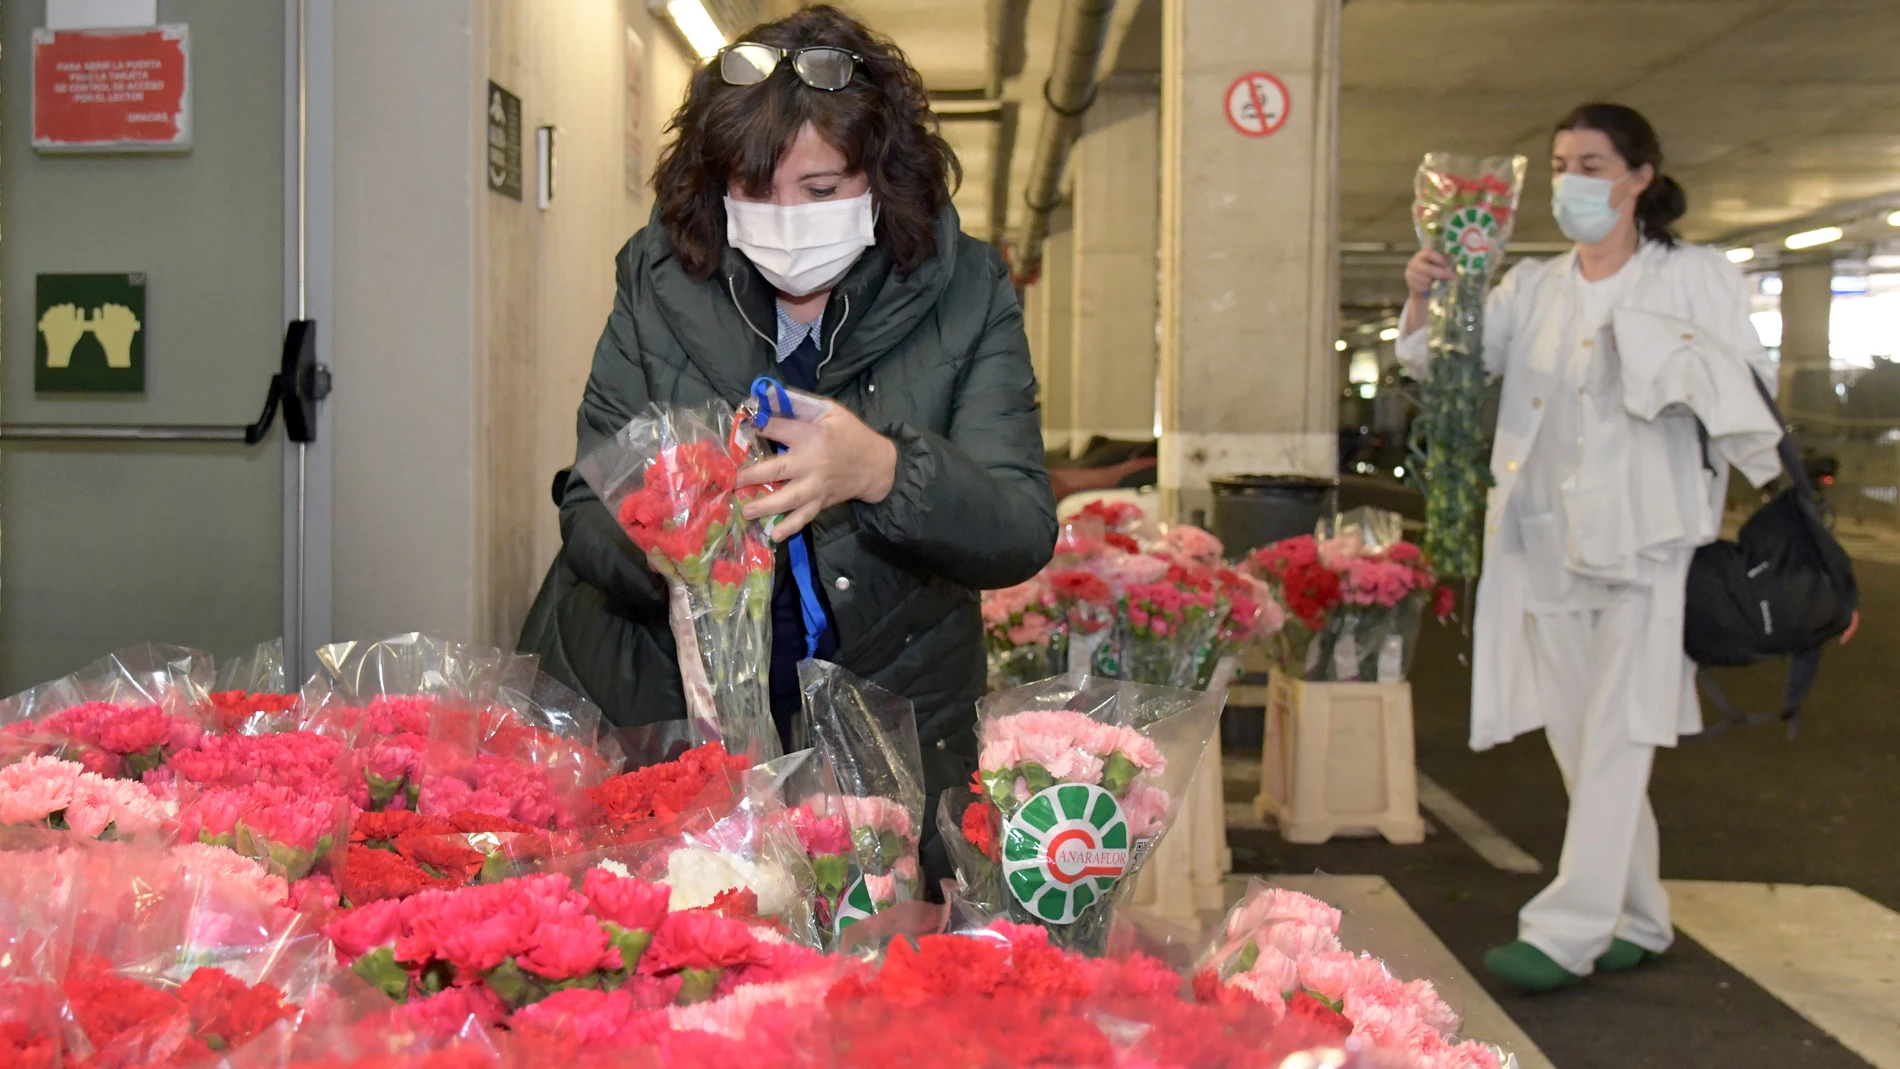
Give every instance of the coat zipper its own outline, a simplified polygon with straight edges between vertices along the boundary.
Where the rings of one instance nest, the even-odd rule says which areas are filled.
[[[843,308],[836,327],[832,331],[826,347],[826,354],[815,370],[814,375],[821,374],[834,355],[836,340],[849,316],[850,303],[848,294],[841,297]],[[728,292],[736,310],[751,331],[770,345],[776,355],[777,342],[757,328],[746,315],[736,295],[736,288],[733,276],[728,275]]]

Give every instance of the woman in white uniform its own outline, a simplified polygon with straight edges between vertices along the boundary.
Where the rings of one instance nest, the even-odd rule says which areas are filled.
[[[1756,449],[1780,434],[1740,373],[1751,368],[1773,386],[1774,372],[1751,324],[1744,279],[1718,250],[1682,244],[1670,227],[1686,210],[1685,192],[1663,173],[1659,139],[1642,115],[1626,107],[1593,103],[1558,123],[1552,142],[1553,212],[1574,251],[1549,261],[1519,263],[1488,297],[1484,327],[1484,364],[1503,384],[1475,624],[1472,746],[1481,750],[1542,726],[1572,799],[1558,876],[1521,911],[1519,939],[1486,954],[1488,971],[1520,990],[1545,991],[1571,986],[1592,972],[1633,968],[1663,953],[1673,941],[1668,900],[1660,879],[1657,823],[1646,796],[1654,751],[1701,727],[1691,668],[1682,651],[1684,584],[1693,550],[1717,536],[1728,469],[1719,457],[1707,467],[1692,414],[1678,404],[1646,421],[1631,416],[1625,400],[1631,368],[1690,358],[1730,386],[1722,404],[1754,427]],[[1421,375],[1429,363],[1424,327],[1431,283],[1452,274],[1440,253],[1425,250],[1411,260],[1400,358]],[[1773,477],[1771,456],[1749,467],[1751,478]]]

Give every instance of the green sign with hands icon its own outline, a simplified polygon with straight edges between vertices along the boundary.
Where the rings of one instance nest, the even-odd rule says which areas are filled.
[[[36,331],[34,377],[36,393],[144,393],[145,351],[146,277],[143,273],[117,274],[39,274],[36,279]]]

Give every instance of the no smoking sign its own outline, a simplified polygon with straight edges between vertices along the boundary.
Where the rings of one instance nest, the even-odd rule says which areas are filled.
[[[1273,74],[1257,71],[1242,75],[1231,84],[1225,95],[1226,118],[1236,131],[1248,137],[1263,138],[1278,132],[1285,123],[1289,110],[1289,96],[1285,85]]]

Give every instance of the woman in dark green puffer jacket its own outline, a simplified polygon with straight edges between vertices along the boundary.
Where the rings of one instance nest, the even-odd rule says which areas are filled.
[[[840,402],[847,416],[817,425],[770,425],[789,451],[758,467],[787,485],[763,504],[808,542],[826,614],[818,635],[803,623],[781,546],[775,599],[774,712],[782,717],[794,662],[812,650],[914,703],[934,821],[936,792],[967,779],[975,766],[974,707],[987,678],[977,592],[1024,582],[1050,559],[1058,524],[1043,460],[1035,382],[1017,300],[1003,259],[992,247],[960,233],[948,186],[958,167],[927,109],[921,81],[894,45],[832,8],[817,7],[755,30],[696,73],[655,177],[654,217],[618,254],[616,303],[598,345],[579,415],[577,455],[585,455],[654,402],[677,405],[743,401],[755,377],[770,374]],[[519,646],[625,726],[685,717],[664,585],[585,483],[570,475],[556,487],[564,544],[531,611]],[[927,833],[924,864],[931,876],[948,875],[941,847]]]

